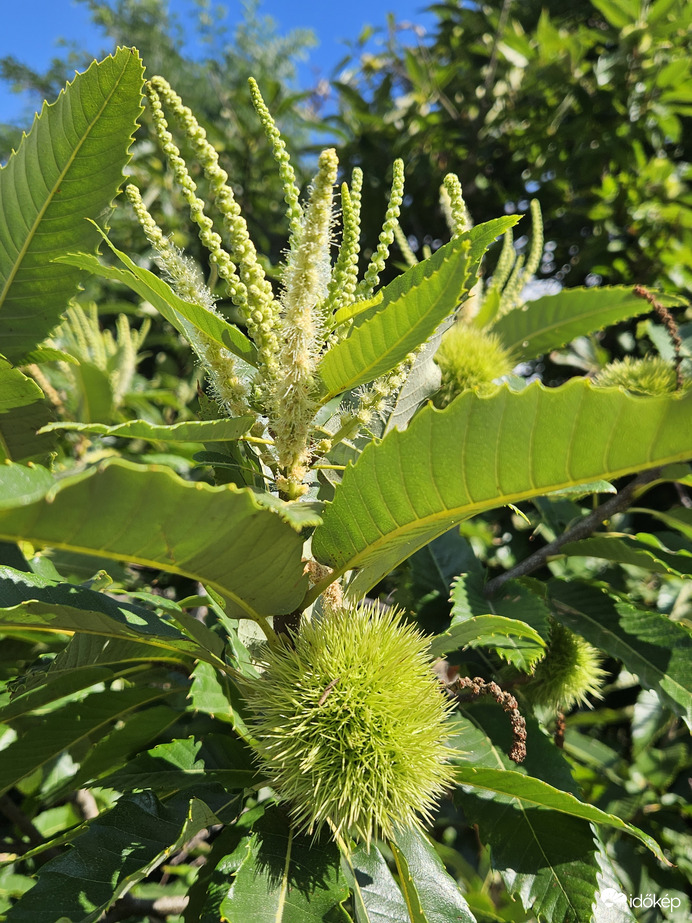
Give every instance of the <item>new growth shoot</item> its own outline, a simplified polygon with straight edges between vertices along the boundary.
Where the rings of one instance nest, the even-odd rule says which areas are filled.
[[[397,228],[404,187],[403,162],[395,161],[389,203],[379,241],[362,278],[358,280],[362,171],[355,169],[350,184],[343,181],[337,196],[338,158],[333,148],[323,151],[306,199],[302,201],[285,144],[254,80],[249,81],[253,102],[277,163],[284,190],[289,229],[288,249],[280,272],[281,284],[276,292],[266,276],[225,171],[195,116],[163,78],[154,76],[146,85],[157,136],[223,289],[219,294],[233,303],[256,350],[256,369],[189,324],[184,330],[209,380],[212,394],[222,413],[231,416],[250,414],[256,419],[251,433],[266,478],[284,500],[295,500],[307,492],[311,467],[341,439],[352,437],[372,420],[402,384],[410,361],[360,390],[320,428],[315,419],[326,399],[319,372],[320,361],[329,347],[348,333],[355,312],[346,310],[373,297]],[[172,243],[149,213],[138,190],[130,185],[126,192],[171,287],[182,298],[215,315],[217,295],[208,289],[198,266]],[[168,126],[170,117],[191,146],[209,184],[213,206],[219,217],[215,224]],[[342,224],[339,248],[335,249],[335,229],[339,212]]]

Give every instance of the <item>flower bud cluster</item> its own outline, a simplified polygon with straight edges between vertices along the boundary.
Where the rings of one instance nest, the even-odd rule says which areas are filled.
[[[282,496],[294,500],[306,490],[305,482],[312,459],[328,450],[314,418],[320,407],[319,363],[334,341],[348,332],[348,324],[335,324],[335,313],[373,295],[396,231],[403,195],[403,162],[395,161],[390,198],[382,231],[362,282],[358,283],[362,170],[354,169],[350,186],[341,184],[343,231],[337,258],[332,267],[331,251],[335,209],[333,196],[339,165],[334,149],[323,151],[306,203],[302,204],[295,174],[286,147],[253,79],[249,82],[252,99],[279,168],[288,215],[290,236],[281,282],[281,293],[277,296],[265,274],[218,154],[190,109],[162,77],[154,77],[146,84],[154,125],[169,164],[199,231],[199,236],[257,348],[257,373],[252,381],[240,377],[235,356],[203,334],[183,318],[179,324],[207,370],[217,402],[231,415],[253,412],[266,422],[264,459]],[[177,295],[214,313],[214,296],[205,284],[198,268],[180,252],[155,223],[135,188],[127,192],[144,230]],[[203,170],[215,205],[223,221],[222,235],[216,231],[169,127],[164,109],[171,112]],[[363,392],[353,421],[357,428],[383,411],[411,365],[408,361]]]

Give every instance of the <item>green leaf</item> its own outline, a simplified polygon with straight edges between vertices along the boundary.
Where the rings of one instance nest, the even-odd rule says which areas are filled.
[[[499,318],[488,329],[499,337],[504,347],[510,351],[517,362],[527,360],[565,345],[578,336],[594,332],[625,319],[650,312],[651,308],[646,300],[636,295],[630,287],[618,286],[598,288],[571,288],[531,301]],[[680,298],[655,293],[664,305],[679,305],[684,303]]]
[[[301,602],[306,584],[301,563],[302,540],[295,530],[275,513],[258,505],[251,491],[230,485],[218,487],[184,481],[166,467],[142,466],[116,459],[74,476],[52,483],[51,492],[35,502],[19,506],[25,498],[17,498],[17,508],[0,512],[0,536],[127,561],[191,577],[209,585],[227,599],[243,618],[290,612]],[[16,479],[11,466],[0,469],[0,487],[4,486],[6,474]],[[31,477],[26,490],[37,489]]]
[[[660,847],[650,836],[635,826],[626,823],[616,816],[605,812],[593,806],[579,801],[574,795],[559,790],[541,780],[513,771],[505,769],[479,768],[459,765],[455,768],[455,777],[458,784],[491,793],[496,796],[495,801],[499,801],[504,797],[517,803],[522,809],[545,808],[596,823],[607,825],[635,837],[663,862],[669,864]]]
[[[447,872],[429,840],[420,831],[400,830],[389,843],[395,858],[399,874],[400,885],[405,898],[411,923],[450,923],[454,921],[461,923],[475,923],[475,919],[456,883]]]
[[[250,836],[241,842],[242,862],[232,861],[228,873],[235,872],[235,876],[220,907],[222,918],[229,923],[319,923],[347,923],[349,918],[342,905],[348,896],[348,889],[340,871],[338,850],[332,843],[315,841],[294,833],[285,814],[274,806],[253,824]]]
[[[132,420],[121,424],[110,426],[96,423],[58,422],[44,426],[43,432],[58,430],[73,431],[88,434],[147,440],[153,442],[159,441],[192,442],[219,442],[240,439],[251,427],[255,419],[250,415],[241,417],[204,421],[183,422],[171,425],[156,425],[144,420]]]
[[[484,615],[469,619],[455,625],[434,639],[430,647],[430,654],[434,657],[465,647],[470,648],[484,647],[492,650],[509,663],[526,672],[530,672],[533,666],[544,654],[546,644],[542,637],[531,627],[523,622],[494,615]]]
[[[54,923],[64,917],[75,923],[96,923],[102,913],[134,884],[142,879],[202,829],[219,821],[203,801],[196,798],[164,806],[150,791],[123,796],[114,808],[91,821],[85,833],[77,838],[68,852],[49,862],[40,869],[38,883],[7,913],[7,923]]]
[[[171,325],[189,339],[191,327],[198,330],[252,366],[257,366],[256,349],[250,340],[236,327],[200,305],[188,302],[180,298],[167,283],[148,270],[138,266],[126,254],[115,248],[108,239],[104,238],[112,251],[127,268],[123,270],[103,263],[96,256],[85,253],[69,253],[57,258],[56,262],[72,265],[100,276],[123,284],[152,304]]]
[[[636,22],[639,10],[639,4],[631,2],[633,0],[591,0],[592,4],[602,13],[607,22],[618,30],[623,28]]]
[[[542,585],[529,579],[508,581],[501,590],[490,598],[485,595],[484,588],[483,574],[475,572],[461,575],[454,583],[451,596],[452,606],[452,625],[480,615],[490,614],[527,623],[532,627],[544,638],[548,637],[550,611],[545,601]]]
[[[596,897],[599,871],[595,853],[594,835],[588,823],[578,818],[564,815],[558,817],[554,813],[522,804],[507,804],[485,798],[461,796],[458,801],[469,824],[477,825],[481,840],[490,846],[492,865],[501,875],[510,893],[520,898],[525,909],[532,911],[533,919],[547,920],[551,923],[569,923],[592,920],[591,909]]]
[[[63,90],[54,105],[44,105],[31,130],[0,171],[0,340],[3,354],[16,364],[52,331],[76,290],[80,273],[73,268],[55,264],[51,259],[69,249],[94,250],[98,241],[97,229],[84,218],[103,221],[119,188],[137,118],[141,112],[142,64],[136,49],[121,48],[100,63],[95,62]]]
[[[197,788],[205,783],[216,783],[229,792],[252,787],[258,780],[253,752],[233,734],[205,734],[203,741],[191,737],[160,744],[143,753],[139,754],[109,776],[108,784],[120,790],[152,789],[162,796],[168,797],[178,792]]]
[[[29,504],[42,498],[54,483],[54,479],[50,472],[45,468],[37,466],[7,465],[0,467],[0,510],[10,509],[20,505]]]
[[[413,267],[384,289],[383,298],[374,314],[353,328],[345,338],[337,342],[322,358],[319,370],[325,389],[323,404],[335,396],[384,375],[405,359],[407,355],[431,337],[440,323],[455,309],[467,287],[471,243],[467,236],[463,236],[438,249],[430,259]]]
[[[400,923],[409,919],[406,902],[392,875],[386,862],[379,849],[372,844],[369,851],[362,847],[357,848],[347,855],[342,855],[342,869],[352,892],[357,923]]]
[[[149,746],[180,718],[181,712],[165,705],[147,708],[128,716],[126,721],[117,725],[89,748],[76,773],[61,781],[58,787],[49,791],[46,795],[53,801],[58,800],[83,787],[88,783],[106,779],[142,749]]]
[[[176,661],[182,658],[196,658],[218,663],[218,658],[152,611],[126,603],[119,603],[104,594],[70,584],[56,584],[39,577],[0,566],[0,627],[3,634],[19,634],[23,636],[33,631],[78,632],[89,635],[139,642],[167,652],[173,652],[173,657],[163,656],[154,649],[149,659],[163,659]]]
[[[556,617],[565,625],[581,635],[594,646],[622,661],[629,671],[636,674],[644,687],[655,691],[666,706],[685,719],[688,727],[692,728],[692,635],[680,624],[655,611],[638,609],[628,603],[615,600],[604,591],[579,583],[570,583],[554,580],[548,586]]]
[[[37,384],[0,357],[0,461],[8,460],[16,462],[39,461],[46,459],[54,444],[54,439],[35,435],[52,417],[52,412]]]
[[[462,809],[469,824],[477,825],[481,841],[490,848],[493,867],[500,872],[511,894],[520,896],[525,909],[532,908],[537,917],[556,923],[568,923],[591,919],[590,909],[595,897],[598,870],[592,829],[586,820],[527,805],[466,787],[456,789],[454,800]],[[469,766],[499,770],[514,768],[507,755],[512,737],[509,722],[497,705],[478,702],[467,706],[452,719],[457,728],[455,761]],[[527,757],[517,772],[532,775],[563,791],[578,791],[566,760],[530,714],[527,718]]]
[[[653,535],[639,535],[635,537],[610,533],[593,536],[576,542],[567,543],[561,547],[561,552],[571,556],[583,556],[601,558],[612,562],[639,567],[655,573],[688,576],[692,575],[692,555],[683,551],[673,552],[669,550]]]
[[[488,599],[483,593],[482,578],[477,573],[461,575],[455,582],[452,592],[452,622],[449,629],[431,641],[430,653],[435,656],[466,646],[473,648],[483,646],[493,649],[502,658],[525,672],[531,672],[536,662],[545,655],[545,639],[549,633],[549,611],[543,599],[528,586],[514,579],[503,587],[501,594]]]
[[[359,567],[348,592],[362,595],[410,554],[464,519],[479,512],[601,478],[615,478],[637,470],[686,458],[692,455],[692,393],[683,397],[635,398],[615,389],[596,389],[583,379],[573,379],[561,388],[547,390],[538,382],[517,393],[504,388],[488,398],[465,392],[441,412],[429,405],[416,415],[406,431],[392,431],[380,442],[367,445],[355,465],[348,467],[313,536],[312,549],[318,560],[335,568],[335,576]]]
[[[33,719],[17,740],[4,750],[0,770],[0,795],[34,771],[44,766],[63,752],[77,745],[83,745],[103,735],[110,724],[127,717],[132,710],[170,695],[172,691],[159,688],[134,688],[119,691],[95,692],[80,703],[69,702],[61,708],[40,719]]]
[[[394,406],[386,421],[384,434],[394,428],[404,429],[420,406],[439,389],[441,382],[441,370],[433,358],[441,342],[443,334],[453,323],[453,317],[446,322],[441,323],[433,335],[420,350],[403,385],[397,394]]]
[[[427,274],[427,270],[420,268],[431,265],[429,260],[418,264],[403,273],[369,299],[345,306],[337,311],[334,317],[334,325],[338,326],[350,320],[354,320],[356,325],[371,317],[386,304],[400,297],[411,285],[412,279],[419,278],[422,272]],[[491,244],[512,227],[518,223],[522,216],[518,215],[508,215],[477,225],[461,236],[469,240],[471,244],[469,255],[469,275],[474,283],[483,257]],[[444,245],[449,248],[450,244]]]
[[[85,424],[113,419],[114,403],[113,383],[108,373],[93,363],[83,360],[71,371],[74,382],[75,413]]]
[[[127,677],[132,678],[149,669],[152,662],[171,662],[189,665],[190,661],[198,652],[186,654],[178,651],[160,649],[148,644],[76,633],[65,647],[50,662],[46,670],[33,670],[12,684],[12,696],[10,701],[0,709],[0,721],[5,723],[88,688],[99,683]],[[31,630],[27,628],[26,633],[31,635]]]
[[[195,667],[192,676],[192,684],[189,691],[189,698],[193,709],[229,723],[245,737],[248,733],[244,720],[239,713],[242,708],[243,701],[236,686],[228,676],[213,668],[210,664],[200,661]]]

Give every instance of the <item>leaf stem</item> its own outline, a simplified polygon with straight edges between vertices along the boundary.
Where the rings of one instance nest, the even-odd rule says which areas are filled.
[[[658,478],[662,468],[657,467],[639,473],[616,494],[600,505],[571,528],[512,568],[489,581],[484,588],[485,597],[492,597],[509,581],[518,577],[525,576],[539,569],[567,543],[588,537],[592,532],[606,520],[630,506],[639,490]]]

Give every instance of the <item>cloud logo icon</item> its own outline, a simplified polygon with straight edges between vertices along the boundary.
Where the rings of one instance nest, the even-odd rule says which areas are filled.
[[[600,896],[603,903],[607,906],[615,906],[619,905],[623,906],[627,905],[627,898],[625,894],[612,888],[606,888],[601,892]]]

